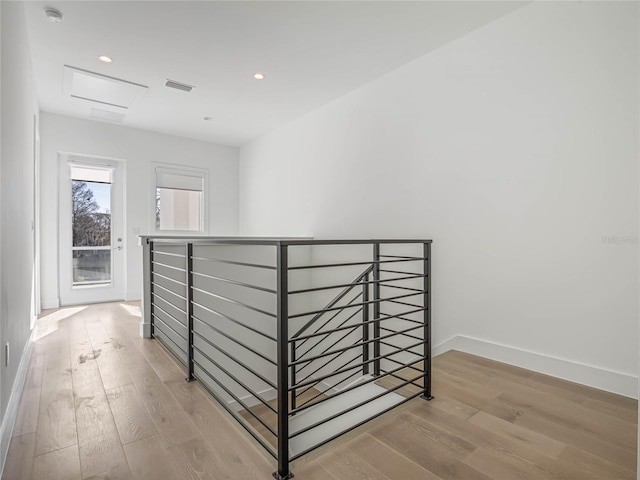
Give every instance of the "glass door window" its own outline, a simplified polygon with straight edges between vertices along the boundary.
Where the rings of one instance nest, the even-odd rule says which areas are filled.
[[[73,287],[96,286],[110,285],[112,280],[111,273],[112,269],[111,246],[112,241],[111,222],[111,190],[112,170],[104,169],[72,166],[71,171],[72,235],[72,277]]]

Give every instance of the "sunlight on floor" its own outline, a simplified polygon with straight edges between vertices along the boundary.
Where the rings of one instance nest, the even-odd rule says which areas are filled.
[[[68,307],[55,310],[50,313],[46,313],[40,316],[37,322],[37,329],[34,340],[38,340],[58,330],[58,324],[63,320],[67,319],[76,314],[81,312],[87,308],[87,306],[80,306],[76,307]]]
[[[129,315],[137,317],[141,317],[142,315],[140,306],[136,305],[132,305],[123,303],[120,303],[119,306],[125,310]]]

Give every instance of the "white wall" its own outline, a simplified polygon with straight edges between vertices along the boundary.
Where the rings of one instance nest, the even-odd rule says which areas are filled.
[[[437,50],[268,135],[240,148],[240,233],[256,235],[308,235],[318,237],[433,237],[434,344],[446,346],[451,338],[479,339],[488,349],[482,353],[549,373],[631,395],[637,395],[638,307],[638,4],[634,2],[536,2]]]
[[[0,186],[0,343],[2,354],[0,364],[0,417],[2,421],[0,432],[0,466],[4,462],[21,392],[29,356],[34,256],[33,226],[34,222],[34,119],[38,113],[23,4],[22,2],[1,2],[1,55]],[[4,343],[10,344],[9,366],[4,365]]]
[[[127,299],[140,299],[142,283],[142,249],[137,243],[137,230],[142,235],[153,234],[152,216],[155,206],[151,204],[151,181],[153,173],[152,163],[166,163],[206,169],[209,175],[209,203],[208,207],[209,235],[233,235],[237,233],[238,223],[238,148],[230,147],[105,123],[42,112],[40,125],[41,141],[41,230],[42,234],[41,261],[42,284],[41,291],[43,308],[56,307],[58,302],[58,242],[57,238],[58,182],[58,152],[122,159],[126,167],[126,217],[125,240],[127,275]]]

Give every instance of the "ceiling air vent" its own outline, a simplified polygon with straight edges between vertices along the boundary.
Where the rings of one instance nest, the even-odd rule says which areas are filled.
[[[165,84],[167,87],[176,89],[187,92],[191,92],[194,87],[194,86],[167,79],[166,84]]]

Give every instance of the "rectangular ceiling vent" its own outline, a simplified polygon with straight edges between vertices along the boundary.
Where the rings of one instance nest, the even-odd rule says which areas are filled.
[[[165,84],[167,87],[176,89],[187,92],[191,92],[194,87],[190,85],[175,81],[167,79],[166,84]]]

